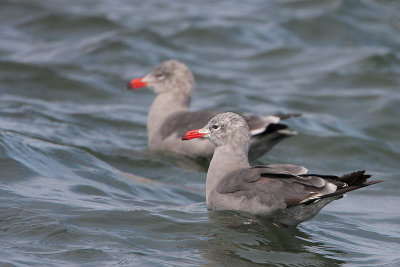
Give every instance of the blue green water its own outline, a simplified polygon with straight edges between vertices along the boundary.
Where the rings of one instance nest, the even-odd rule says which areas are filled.
[[[0,266],[400,266],[400,3],[396,1],[322,1],[314,0],[292,1],[163,1],[159,0],[139,1],[72,1],[4,0],[0,5]],[[365,188],[331,204],[313,219],[293,228],[280,227],[273,224],[245,224],[248,220],[244,214],[207,211],[205,203],[205,165],[177,155],[162,155],[147,151],[146,116],[154,95],[150,90],[124,91],[125,85],[130,79],[144,75],[155,65],[168,58],[182,60],[193,70],[197,85],[191,108],[268,114],[279,112],[303,113],[303,117],[291,119],[288,124],[300,134],[281,143],[255,163],[292,163],[305,166],[314,173],[342,174],[350,171],[365,169],[377,179],[386,179],[384,183]]]

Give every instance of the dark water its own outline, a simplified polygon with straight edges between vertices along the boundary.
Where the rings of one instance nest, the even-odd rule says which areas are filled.
[[[82,1],[2,0],[0,7],[0,266],[293,266],[400,266],[400,51],[400,3],[396,1],[255,1],[104,1]],[[168,58],[176,58],[188,64],[195,74],[198,88],[192,103],[194,109],[226,110],[264,114],[279,112],[303,113],[303,118],[292,119],[288,124],[301,134],[282,143],[259,161],[281,163],[290,162],[306,166],[313,172],[340,174],[354,170],[364,169],[386,182],[354,192],[327,207],[312,220],[290,229],[267,224],[247,224],[246,215],[229,212],[208,212],[205,203],[205,169],[203,165],[182,157],[147,152],[146,115],[154,95],[147,90],[124,92],[125,85],[131,78],[142,76],[156,64]]]

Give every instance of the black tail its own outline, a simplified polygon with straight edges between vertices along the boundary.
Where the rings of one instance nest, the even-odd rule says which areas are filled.
[[[249,159],[250,161],[254,160],[264,154],[268,151],[274,146],[281,141],[286,138],[293,136],[298,132],[289,130],[287,125],[278,123],[276,124],[269,124],[266,129],[262,132],[256,135],[252,135],[252,140],[249,152]]]
[[[336,180],[341,182],[345,184],[341,184],[337,183],[335,184],[339,187],[338,188],[335,192],[321,196],[317,199],[310,199],[309,201],[302,203],[305,204],[310,204],[320,199],[336,196],[341,196],[346,193],[352,191],[356,190],[360,188],[379,183],[383,182],[385,180],[368,181],[368,179],[372,176],[368,174],[365,174],[365,171],[357,171],[355,172],[349,173],[344,175],[340,177],[336,177]],[[333,176],[329,177],[332,178]]]
[[[277,132],[281,130],[287,129],[288,127],[287,125],[279,123],[272,123],[268,125],[264,132],[261,133],[255,136],[263,136]]]
[[[350,186],[360,185],[367,181],[367,179],[371,177],[371,175],[367,175],[365,174],[365,170],[361,171],[358,171],[346,174],[340,177],[338,180],[343,182]]]
[[[302,115],[301,113],[279,113],[274,116],[276,116],[280,118],[282,120],[288,119],[290,118],[303,116]]]
[[[360,188],[379,183],[385,181],[383,180],[368,181],[368,180],[371,176],[372,175],[365,174],[365,170],[361,170],[363,171],[358,171],[346,174],[340,177],[339,178],[338,180],[342,182],[346,183],[347,186],[342,187],[333,193],[321,196],[321,198],[324,198],[333,196],[338,195],[342,195],[348,192],[359,189]]]

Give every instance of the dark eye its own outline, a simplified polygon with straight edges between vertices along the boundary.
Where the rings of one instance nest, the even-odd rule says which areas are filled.
[[[212,128],[214,129],[218,129],[219,126],[217,125],[213,125]]]
[[[155,75],[158,80],[159,78],[159,80],[164,78],[165,75],[161,73],[159,73]]]

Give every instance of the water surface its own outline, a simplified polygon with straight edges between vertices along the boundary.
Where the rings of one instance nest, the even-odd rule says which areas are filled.
[[[4,0],[0,5],[0,265],[7,266],[364,266],[400,266],[399,168],[400,156],[400,4],[396,1],[256,1],[103,1],[73,1]],[[205,165],[177,155],[161,155],[147,151],[146,115],[155,94],[146,89],[130,92],[123,90],[130,78],[142,76],[158,63],[169,58],[181,60],[193,70],[197,84],[191,108],[268,114],[278,112],[302,113],[304,117],[291,119],[288,124],[300,134],[284,142],[255,163],[292,163],[306,166],[313,172],[340,175],[350,171],[363,169],[386,182],[354,192],[328,206],[312,220],[293,228],[286,228],[269,223],[251,223],[245,214],[207,211],[205,203]]]

